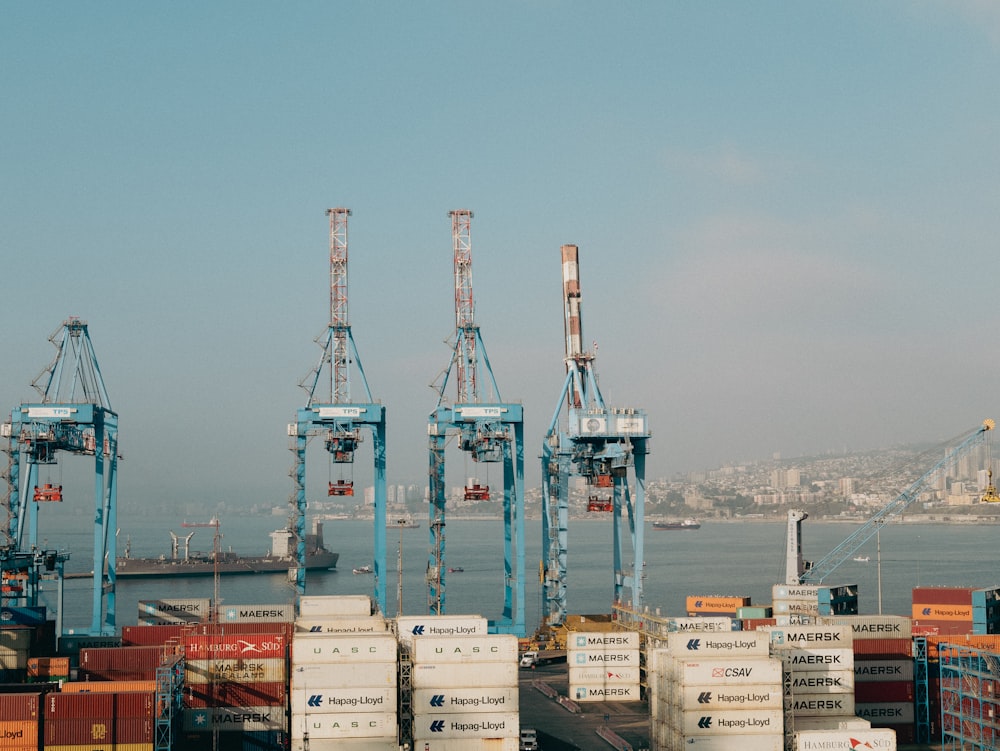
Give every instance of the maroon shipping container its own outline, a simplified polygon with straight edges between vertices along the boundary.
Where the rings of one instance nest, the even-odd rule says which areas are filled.
[[[106,693],[73,693],[69,694],[51,693],[46,695],[44,705],[43,736],[45,745],[100,744],[113,744],[113,724],[114,694]]]
[[[963,636],[972,632],[973,626],[972,621],[950,621],[926,619],[914,620],[914,632],[919,628],[930,627],[936,636],[950,636],[958,635]]]
[[[154,740],[154,723],[151,717],[144,718],[119,718],[114,721],[114,744],[149,744]]]
[[[879,682],[855,683],[855,702],[860,703],[897,703],[913,701],[914,697],[914,685],[912,681],[885,681]]]
[[[0,720],[13,721],[39,720],[41,710],[41,693],[13,693],[11,694],[0,694]]]
[[[777,624],[777,620],[774,618],[757,618],[755,619],[744,619],[742,622],[742,630],[747,631],[757,630],[760,626],[773,626]]]
[[[915,726],[912,724],[906,724],[904,725],[888,725],[883,727],[896,731],[896,745],[910,745],[915,743]]]
[[[80,680],[154,680],[157,668],[172,656],[173,648],[168,646],[133,646],[110,648],[85,648],[80,651],[78,676]]]
[[[97,717],[112,718],[114,710],[114,694],[108,693],[64,693],[55,692],[46,694],[44,702],[44,716],[46,721],[50,718],[55,720],[64,719],[85,719]]]
[[[284,706],[287,701],[287,685],[281,682],[235,683],[226,682],[213,684],[186,684],[184,688],[183,706],[187,708],[223,707],[232,706]]]
[[[972,606],[972,592],[977,588],[965,587],[915,587],[912,591],[912,603],[931,604],[965,605]]]
[[[122,646],[144,646],[163,645],[172,640],[179,640],[190,628],[182,624],[171,624],[167,625],[142,625],[122,626]]]
[[[148,719],[152,718],[156,704],[155,692],[120,692],[112,694],[115,698],[115,704],[114,715],[117,720],[128,718],[143,718]]]
[[[853,645],[855,658],[876,657],[887,658],[912,656],[912,640],[908,638],[877,638],[875,639],[855,639]]]

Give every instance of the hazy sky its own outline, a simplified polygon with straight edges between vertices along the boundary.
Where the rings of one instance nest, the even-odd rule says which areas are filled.
[[[0,26],[0,213],[3,297],[0,401],[4,411],[37,398],[29,383],[52,358],[48,335],[72,314],[87,321],[121,430],[120,500],[285,503],[291,490],[287,426],[307,397],[297,384],[315,364],[329,315],[327,207],[350,207],[350,320],[372,390],[388,409],[390,482],[426,483],[426,423],[437,397],[429,385],[450,360],[446,339],[454,327],[450,209],[471,208],[475,311],[504,400],[524,402],[528,483],[538,484],[538,453],[564,378],[560,244],[580,245],[585,341],[599,343],[597,368],[608,404],[646,408],[653,433],[647,476],[658,477],[739,460],[944,439],[1000,414],[996,400],[1000,207],[1000,4],[987,1],[607,3],[541,0],[534,2],[335,2],[7,3]],[[480,471],[456,453],[449,455],[449,485],[475,473],[499,484],[500,470]],[[310,479],[325,484],[328,472],[318,443],[310,455]],[[354,480],[365,484],[371,465],[370,442],[360,451]]]

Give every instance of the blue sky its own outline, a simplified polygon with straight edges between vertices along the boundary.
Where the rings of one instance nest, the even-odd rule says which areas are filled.
[[[306,397],[297,385],[315,363],[329,314],[327,207],[350,206],[350,320],[372,390],[388,409],[390,482],[426,482],[426,422],[437,398],[428,386],[450,360],[446,340],[454,324],[449,209],[471,208],[476,317],[505,400],[524,402],[529,483],[538,483],[537,457],[563,379],[560,244],[580,245],[585,339],[599,343],[597,367],[608,403],[647,409],[653,434],[647,474],[654,478],[739,460],[945,439],[997,415],[996,279],[1000,213],[1000,5],[977,1],[605,3],[549,2],[330,3],[7,4],[0,32],[3,317],[0,398],[4,411],[36,397],[29,383],[52,357],[46,337],[71,314],[87,320],[122,433],[121,499],[285,503],[291,490],[286,426]],[[480,472],[457,455],[449,458],[449,482]],[[364,484],[372,459],[364,446],[354,478]]]

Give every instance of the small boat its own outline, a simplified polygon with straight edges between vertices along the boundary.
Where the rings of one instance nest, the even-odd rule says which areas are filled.
[[[464,572],[464,568],[462,567],[450,567],[446,570],[450,573],[459,573]]]
[[[866,563],[870,561],[870,556],[862,556],[858,555],[860,556],[855,556],[852,560],[856,562],[859,562]]]
[[[682,521],[657,521],[652,524],[654,530],[695,530],[699,529],[701,525],[698,520],[689,518]]]
[[[353,568],[353,574],[369,574],[373,573],[373,568],[369,565],[364,565],[362,566]]]

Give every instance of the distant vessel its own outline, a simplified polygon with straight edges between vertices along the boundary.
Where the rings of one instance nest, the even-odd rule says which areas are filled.
[[[459,573],[464,572],[464,568],[462,567],[450,567],[446,570],[450,573]]]
[[[859,556],[861,555],[854,557],[853,560],[857,562],[869,562],[870,560],[870,556]]]
[[[361,574],[369,574],[373,573],[373,568],[369,565],[364,565],[362,566],[353,568],[352,573],[356,575]]]
[[[123,556],[116,559],[116,575],[120,578],[184,577],[241,574],[283,573],[297,567],[293,533],[288,529],[279,529],[271,533],[271,551],[263,556],[247,556],[228,551],[204,553],[188,550],[193,532],[184,537],[184,553],[179,553],[179,537],[171,531],[172,549],[170,557],[162,556],[155,558],[132,558],[130,540],[126,544]],[[306,535],[306,570],[326,570],[335,568],[340,555],[324,547],[322,522],[315,522],[315,533]]]
[[[414,529],[419,529],[421,525],[420,522],[415,520],[411,517],[408,516],[403,518],[387,521],[387,528]]]
[[[654,530],[694,530],[699,529],[701,525],[699,521],[695,519],[686,519],[682,521],[657,521],[652,524]]]

